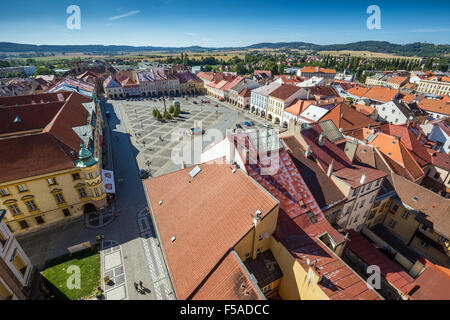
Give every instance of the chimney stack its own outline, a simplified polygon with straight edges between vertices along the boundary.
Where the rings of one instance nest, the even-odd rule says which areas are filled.
[[[322,132],[319,137],[319,141],[318,142],[319,146],[324,146],[325,142],[326,134],[323,132]]]
[[[305,153],[305,157],[308,158],[311,154],[311,147],[312,146],[308,145],[306,150]]]
[[[182,169],[185,169],[186,167],[186,165],[184,161],[183,161],[181,165]]]
[[[331,177],[332,171],[333,173],[334,165],[334,158],[331,162],[331,163],[328,168],[327,175],[329,177]]]
[[[364,184],[366,180],[366,174],[362,174],[360,182],[360,184]]]

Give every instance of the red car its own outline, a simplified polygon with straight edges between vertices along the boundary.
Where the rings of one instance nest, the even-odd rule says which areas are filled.
[[[218,104],[214,104],[214,107],[218,107]]]

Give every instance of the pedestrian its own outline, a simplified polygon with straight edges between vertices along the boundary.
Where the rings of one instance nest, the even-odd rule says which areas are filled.
[[[143,282],[141,281],[139,281],[139,285],[141,289],[144,289],[143,284]]]
[[[139,291],[138,283],[134,282],[134,286],[136,290],[136,291],[140,292]]]

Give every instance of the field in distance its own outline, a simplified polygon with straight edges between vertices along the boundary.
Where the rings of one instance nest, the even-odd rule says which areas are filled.
[[[360,51],[344,50],[342,51],[319,51],[318,53],[321,55],[343,56],[361,57],[370,58],[380,58],[389,59],[394,58],[399,59],[397,58],[404,59],[422,59],[419,57],[415,57],[401,56],[388,53],[381,53],[366,51]]]

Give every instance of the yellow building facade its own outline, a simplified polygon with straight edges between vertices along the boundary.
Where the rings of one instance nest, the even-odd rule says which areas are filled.
[[[17,234],[29,231],[50,224],[80,216],[85,212],[92,210],[103,210],[106,206],[106,194],[103,184],[98,159],[94,158],[89,150],[82,148],[74,168],[43,175],[29,177],[22,179],[0,183],[0,209],[8,210],[4,220],[12,232]]]

